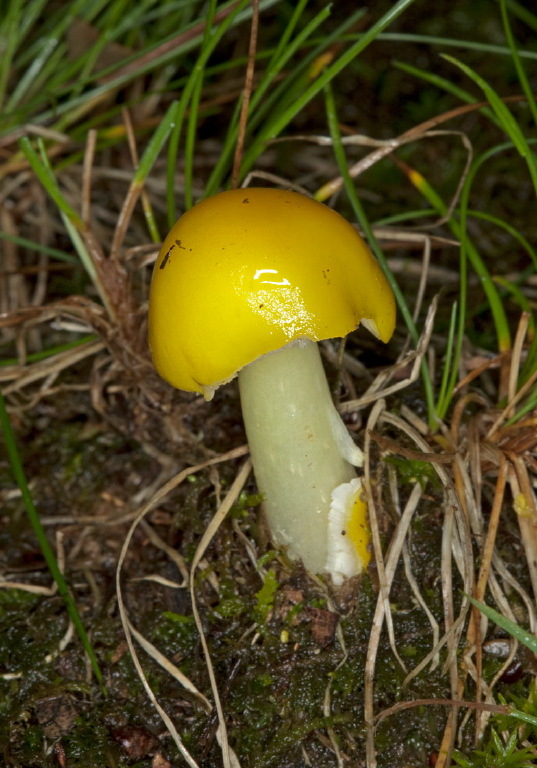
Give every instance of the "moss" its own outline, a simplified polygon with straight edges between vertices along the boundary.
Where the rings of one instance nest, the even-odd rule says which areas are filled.
[[[193,615],[181,615],[166,610],[157,620],[151,634],[151,640],[168,658],[183,658],[188,659],[192,654],[196,646],[199,642],[199,638]]]
[[[402,485],[413,484],[419,482],[423,490],[430,482],[437,490],[440,486],[439,480],[433,465],[429,462],[413,459],[403,459],[396,456],[389,456],[382,459],[387,463],[393,466],[397,469],[399,480]]]
[[[19,742],[20,748],[20,759],[27,765],[37,764],[36,761],[38,757],[43,751],[43,736],[41,728],[33,725],[29,725],[21,730],[21,737]]]
[[[47,655],[57,648],[57,643],[67,628],[67,619],[62,609],[62,602],[58,599],[50,599],[44,602],[36,596],[22,590],[0,590],[0,664],[5,671],[13,673],[33,671],[42,666]]]
[[[63,745],[67,759],[67,764],[74,767],[87,768],[99,768],[108,767],[113,768],[119,764],[119,747],[111,741],[108,728],[92,718],[80,718],[76,724],[76,728],[61,741]]]

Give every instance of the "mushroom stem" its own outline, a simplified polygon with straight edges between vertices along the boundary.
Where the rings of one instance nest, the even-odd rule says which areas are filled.
[[[332,492],[343,483],[348,483],[357,476],[350,460],[359,465],[362,454],[353,443],[333,404],[317,345],[309,340],[300,339],[262,357],[239,371],[239,382],[243,415],[258,487],[264,496],[265,513],[272,537],[277,544],[288,547],[291,557],[300,557],[309,571],[317,573],[327,570],[328,536],[328,518]]]

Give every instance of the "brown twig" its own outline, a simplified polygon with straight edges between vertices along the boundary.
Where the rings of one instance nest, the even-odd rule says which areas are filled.
[[[452,463],[455,455],[454,453],[445,453],[439,454],[432,452],[423,452],[405,448],[395,441],[382,436],[377,433],[370,432],[371,437],[383,450],[400,455],[408,459],[433,463],[446,464]]]
[[[509,705],[497,705],[463,700],[445,699],[438,699],[433,698],[429,699],[419,699],[400,702],[378,714],[375,718],[375,728],[386,718],[400,711],[420,706],[450,706],[458,708],[462,707],[472,709],[507,715],[510,713],[511,709]]]
[[[89,228],[90,224],[91,194],[91,188],[92,170],[95,153],[97,138],[97,130],[91,129],[88,133],[86,145],[86,150],[84,154],[82,182],[81,209],[81,218],[86,228]]]
[[[508,462],[501,456],[500,461],[500,468],[497,481],[492,509],[490,514],[488,530],[482,552],[482,560],[474,596],[477,601],[483,601],[488,582],[496,538],[505,491],[508,469]],[[467,643],[470,647],[475,645],[476,651],[476,701],[479,702],[481,696],[482,662],[481,614],[477,606],[472,606],[467,637]],[[477,710],[475,725],[475,740],[477,744],[481,729],[481,713]]]
[[[461,106],[430,119],[408,130],[392,141],[386,142],[381,146],[359,161],[349,169],[349,173],[353,179],[390,154],[402,144],[419,138],[424,134],[439,125],[449,120],[489,106],[488,101],[483,101],[472,104]],[[341,189],[344,183],[343,178],[338,176],[325,184],[316,194],[316,198],[323,200]],[[525,101],[526,97],[522,95],[501,98],[504,103]]]
[[[233,189],[237,188],[239,180],[241,163],[248,117],[248,109],[252,91],[255,65],[259,16],[259,0],[252,0],[252,18],[247,66],[246,70],[245,83],[239,121],[239,128],[233,164],[231,186]]]

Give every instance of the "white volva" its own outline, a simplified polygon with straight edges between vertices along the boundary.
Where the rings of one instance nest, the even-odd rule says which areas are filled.
[[[341,585],[346,579],[362,572],[364,565],[355,543],[354,537],[350,533],[350,529],[353,524],[352,518],[354,506],[358,495],[361,491],[362,485],[360,478],[354,478],[350,482],[342,484],[333,490],[331,504],[328,516],[328,550],[325,570],[331,574],[334,585]]]

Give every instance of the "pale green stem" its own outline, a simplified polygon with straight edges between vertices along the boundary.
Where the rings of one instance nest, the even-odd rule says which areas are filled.
[[[333,489],[357,476],[351,461],[358,465],[362,454],[353,443],[333,404],[317,345],[311,341],[301,340],[262,357],[238,372],[243,415],[257,484],[264,497],[264,507],[267,521],[274,543],[287,547],[291,557],[301,558],[306,568],[314,573],[324,572],[327,561],[328,515]]]

